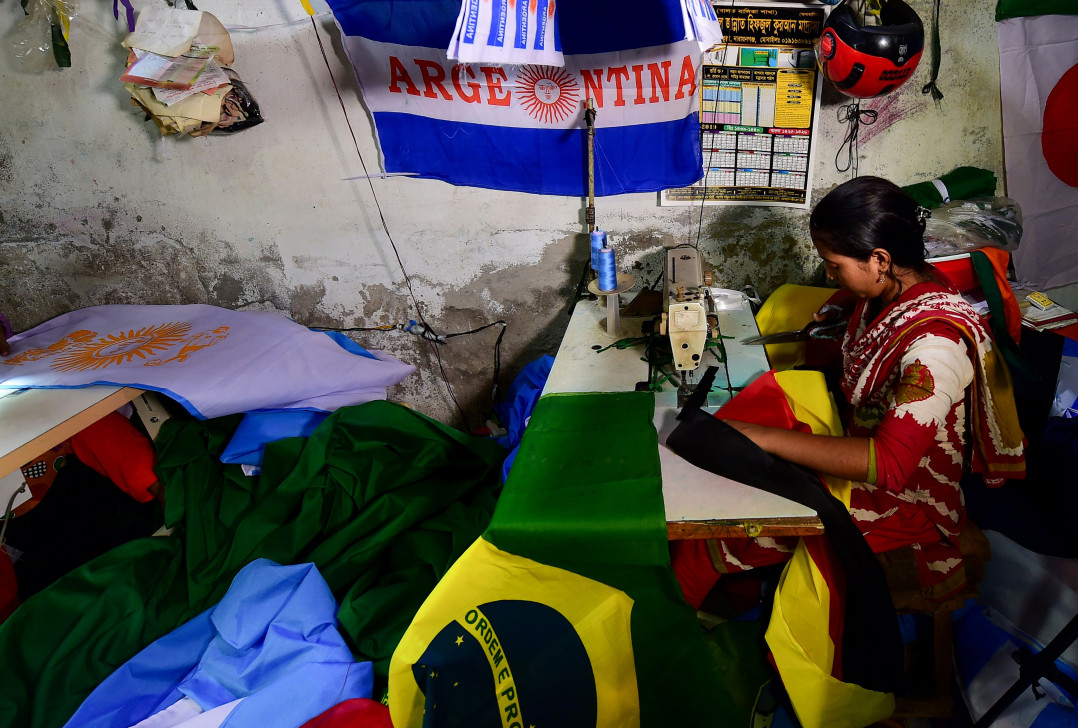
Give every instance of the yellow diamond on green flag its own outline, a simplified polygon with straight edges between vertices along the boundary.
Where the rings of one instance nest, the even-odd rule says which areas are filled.
[[[465,552],[419,610],[397,648],[391,661],[389,703],[394,725],[400,728],[425,725],[593,727],[597,725],[638,726],[639,711],[630,624],[633,602],[624,592],[593,580],[505,552],[480,538]]]

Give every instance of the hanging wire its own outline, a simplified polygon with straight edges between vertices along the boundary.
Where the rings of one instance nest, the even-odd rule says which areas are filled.
[[[702,231],[704,210],[708,185],[708,175],[713,157],[714,149],[714,132],[711,132],[712,136],[712,143],[709,152],[707,164],[704,168],[703,173],[704,183],[702,188],[696,240],[692,247],[699,251],[700,240]]]
[[[932,61],[931,66],[931,77],[929,81],[922,89],[922,94],[929,94],[939,110],[943,108],[941,102],[944,97],[937,84],[941,60],[941,46],[939,25],[940,17],[940,0],[935,0],[933,14],[931,38]]]
[[[504,337],[507,327],[507,322],[503,320],[499,320],[468,331],[443,335],[445,339],[466,335],[478,333],[490,327],[500,325],[501,329],[495,342],[494,349],[493,384],[492,382],[491,399],[496,402],[500,401],[500,387],[499,383],[501,362],[500,347]]]
[[[326,53],[315,19],[312,15],[311,22],[323,58],[350,133],[361,165],[365,174],[381,223],[401,271],[410,297],[420,323],[429,331],[434,331],[425,320],[417,298],[414,292],[410,277],[403,264],[379,202],[374,186],[359,148],[358,142]],[[468,420],[456,396],[446,373],[441,355],[436,344],[427,337],[423,337],[428,341],[429,347],[437,362],[439,372],[450,397],[458,412],[465,430],[468,431]]]
[[[498,402],[499,398],[500,365],[501,367],[500,348],[508,323],[502,319],[467,331],[439,335],[422,323],[413,320],[408,323],[389,324],[372,327],[331,327],[311,326],[312,330],[323,331],[352,332],[401,331],[419,336],[435,344],[446,344],[451,338],[479,333],[494,326],[502,326],[494,346],[494,357],[492,399]]]
[[[692,246],[698,250],[702,231],[704,210],[708,185],[708,174],[711,167],[715,145],[714,138],[715,132],[711,131],[712,143],[709,152],[707,163],[703,169],[703,185],[701,193],[701,197],[696,242]],[[729,43],[724,43],[718,66],[725,67],[726,55],[729,47]],[[732,8],[736,5],[736,0],[732,0],[729,7]],[[703,138],[703,132],[701,132],[701,138]]]
[[[3,547],[6,541],[6,532],[9,520],[12,516],[13,506],[17,496],[28,488],[25,481],[12,494],[8,502],[3,515],[3,522],[0,528],[0,548]],[[0,558],[6,558],[6,555],[0,552]]]
[[[852,170],[854,178],[858,175],[859,159],[858,139],[861,126],[874,124],[877,119],[877,111],[870,109],[861,110],[860,105],[860,99],[849,104],[840,106],[838,110],[838,122],[847,124],[847,131],[842,143],[836,153],[835,162],[836,170],[842,173]],[[847,158],[845,167],[840,166],[839,160],[844,149],[846,149]]]

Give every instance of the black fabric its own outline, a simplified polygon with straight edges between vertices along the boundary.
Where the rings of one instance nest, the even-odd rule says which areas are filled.
[[[882,567],[842,503],[828,492],[815,474],[780,458],[773,457],[725,422],[700,410],[686,407],[678,417],[682,420],[665,443],[677,454],[698,467],[785,497],[815,510],[824,526],[826,535],[844,572],[846,593],[841,656],[843,679],[868,689],[894,693],[902,677],[903,651],[899,626]]]
[[[14,564],[19,588],[19,598],[24,601],[65,574],[120,544],[153,534],[163,521],[160,505],[155,501],[140,504],[108,480],[70,455],[40,503],[27,513],[10,521],[6,536],[8,544],[24,553]]]
[[[1025,548],[1040,554],[1065,558],[1078,558],[1078,531],[1074,527],[1075,516],[1078,512],[1078,491],[1073,485],[1078,477],[1078,419],[1047,418],[1040,437],[1032,441],[1027,452],[1027,476],[1025,480],[1010,480],[998,488],[987,488],[977,475],[967,476],[962,485],[966,500],[968,517],[982,529],[999,532]]]

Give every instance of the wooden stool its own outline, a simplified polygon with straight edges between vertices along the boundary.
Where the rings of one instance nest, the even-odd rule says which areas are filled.
[[[931,675],[931,683],[912,686],[896,695],[896,708],[893,718],[899,720],[907,718],[944,718],[953,715],[954,703],[952,696],[953,662],[952,622],[953,612],[963,607],[967,599],[978,597],[976,585],[982,580],[986,563],[991,557],[990,544],[980,529],[968,519],[958,539],[965,570],[966,584],[960,591],[942,600],[934,599],[931,591],[919,588],[912,549],[902,549],[877,555],[885,572],[896,610],[900,614],[923,615],[931,618],[932,634],[927,656],[920,640],[907,646],[905,671],[906,677]]]

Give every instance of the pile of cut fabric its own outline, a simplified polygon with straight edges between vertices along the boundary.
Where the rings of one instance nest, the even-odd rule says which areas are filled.
[[[163,135],[187,134],[194,137],[210,134],[230,134],[260,124],[263,120],[258,105],[236,72],[230,68],[235,59],[229,33],[211,13],[163,6],[146,7],[139,14],[136,28],[122,42],[131,51],[127,60],[127,72],[121,77],[134,105],[144,110]]]

